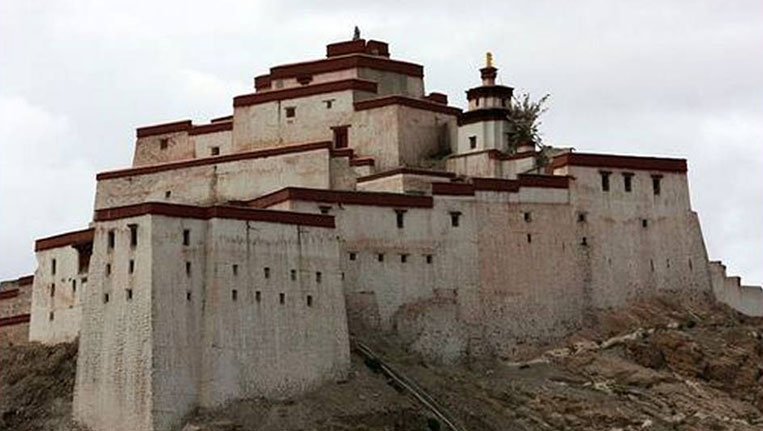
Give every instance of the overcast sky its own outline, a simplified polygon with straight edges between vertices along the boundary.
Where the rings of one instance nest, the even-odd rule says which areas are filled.
[[[493,51],[501,82],[533,95],[552,94],[542,128],[547,143],[587,151],[687,157],[693,205],[699,214],[711,259],[721,259],[747,283],[763,284],[763,3],[759,1],[589,1],[369,2],[141,1],[64,1],[2,0],[0,10],[0,279],[11,278],[35,271],[33,239],[86,227],[92,216],[96,172],[130,166],[136,126],[189,118],[198,123],[232,113],[232,96],[253,91],[252,78],[278,64],[324,57],[326,43],[350,38],[354,24],[360,27],[364,37],[388,41],[393,57],[424,64],[427,91],[447,92],[453,105],[465,106],[464,90],[476,84],[485,51]]]

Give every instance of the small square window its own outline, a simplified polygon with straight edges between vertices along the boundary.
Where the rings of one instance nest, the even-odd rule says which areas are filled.
[[[377,258],[379,262],[383,262],[384,260],[384,254],[382,253],[378,253],[377,256]]]
[[[319,206],[320,213],[323,214],[329,214],[330,209],[331,211],[331,206]]]
[[[161,138],[159,141],[159,146],[161,150],[166,150],[168,147],[168,138]]]
[[[401,263],[407,263],[409,254],[400,254],[400,259]]]
[[[354,252],[350,252],[349,255],[349,260],[354,261],[357,259],[357,254]]]
[[[585,223],[587,220],[587,214],[584,212],[579,212],[577,221],[581,223]]]
[[[477,146],[477,137],[475,136],[469,136],[469,141],[470,149],[475,149]]]
[[[133,290],[131,289],[126,289],[126,298],[128,301],[132,300],[133,296]]]
[[[332,109],[333,105],[334,99],[327,99],[329,100],[324,100],[324,103],[326,107],[326,109]]]
[[[171,191],[165,191],[165,198],[167,198],[167,199],[171,197]]]
[[[269,279],[270,277],[270,269],[269,267],[265,267],[264,270],[264,278]]]
[[[322,274],[321,272],[317,272],[315,273],[316,279],[316,283],[320,284],[322,281]]]
[[[190,229],[184,229],[183,232],[183,245],[185,246],[189,246],[190,244]]]
[[[588,244],[587,237],[582,237],[581,244],[583,246],[588,246]]]
[[[279,302],[280,304],[284,304],[285,302],[285,293],[279,293]]]
[[[532,221],[532,217],[531,212],[525,212],[524,211],[523,216],[525,222],[530,222]]]
[[[216,146],[214,146],[210,148],[210,152],[211,156],[216,156],[220,154],[220,147]]]
[[[231,290],[231,297],[232,301],[237,301],[238,297],[238,291],[236,289],[232,289],[234,290]]]
[[[296,115],[296,108],[294,107],[287,107],[286,106],[285,111],[286,118],[294,118]]]
[[[433,255],[426,255],[425,258],[426,263],[428,264],[432,264],[433,262]]]
[[[308,307],[312,307],[313,301],[313,297],[311,295],[307,295],[307,297],[306,302]]]
[[[460,222],[461,212],[453,211],[454,212],[450,212],[451,224],[452,227],[456,227],[460,226]]]

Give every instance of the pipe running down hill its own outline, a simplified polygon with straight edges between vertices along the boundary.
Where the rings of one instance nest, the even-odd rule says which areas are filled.
[[[352,346],[354,350],[366,359],[378,364],[380,371],[397,385],[405,390],[420,402],[425,407],[430,410],[435,417],[450,428],[453,431],[465,431],[467,430],[457,423],[454,417],[427,392],[419,386],[416,382],[397,371],[387,364],[366,345],[356,339],[352,339]]]

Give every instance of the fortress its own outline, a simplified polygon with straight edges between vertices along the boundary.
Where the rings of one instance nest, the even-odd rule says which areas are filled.
[[[490,62],[479,71],[481,83],[467,91],[468,109],[449,106],[446,94],[425,92],[422,65],[392,59],[386,42],[358,39],[328,45],[325,59],[277,66],[254,80],[255,92],[233,98],[233,114],[201,125],[183,121],[138,128],[132,167],[98,174],[93,219],[85,229],[38,240],[35,245],[38,267],[34,275],[1,290],[3,332],[28,324],[28,339],[50,344],[80,338],[74,402],[75,419],[95,430],[174,430],[191,410],[249,397],[286,398],[346,377],[350,361],[349,335],[379,331],[396,333],[413,350],[440,362],[472,357],[514,357],[585,326],[593,311],[668,292],[690,295],[706,291],[745,314],[763,316],[763,291],[727,276],[720,262],[709,262],[698,219],[690,204],[686,160],[582,153],[560,148],[538,149],[533,142],[512,142],[508,115],[514,89],[496,84],[497,70]],[[32,303],[28,314],[19,311],[16,297]]]

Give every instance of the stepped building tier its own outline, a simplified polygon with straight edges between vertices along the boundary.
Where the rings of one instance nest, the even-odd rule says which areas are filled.
[[[132,167],[98,174],[93,220],[83,222],[83,229],[36,241],[37,268],[32,282],[30,317],[28,338],[48,344],[80,339],[74,402],[75,419],[95,430],[172,430],[190,411],[248,397],[287,398],[346,377],[350,364],[349,337],[377,331],[395,332],[410,349],[436,361],[457,361],[464,358],[515,357],[585,326],[591,312],[670,291],[689,296],[709,293],[749,315],[763,315],[762,291],[726,276],[723,265],[709,262],[698,218],[690,203],[685,159],[581,153],[546,147],[541,155],[534,142],[510,142],[512,87],[495,84],[498,72],[490,57],[480,72],[481,85],[468,89],[466,111],[449,105],[446,94],[425,91],[423,66],[393,58],[386,42],[358,38],[328,45],[323,59],[277,66],[254,78],[253,92],[233,98],[231,114],[198,125],[186,120],[138,128]],[[2,291],[0,301],[24,296]]]

